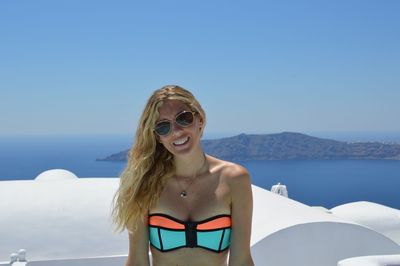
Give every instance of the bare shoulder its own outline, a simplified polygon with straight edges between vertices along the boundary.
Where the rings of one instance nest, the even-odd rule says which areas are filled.
[[[220,159],[215,158],[211,159],[214,160],[218,166],[221,178],[222,178],[231,186],[240,186],[246,184],[250,184],[251,182],[251,178],[249,173],[247,169],[244,167],[238,164],[231,162],[222,160]]]
[[[225,179],[226,177],[227,182],[232,185],[235,185],[239,183],[246,183],[250,181],[250,177],[249,173],[246,168],[238,164],[230,162],[228,162],[221,172],[221,174]]]

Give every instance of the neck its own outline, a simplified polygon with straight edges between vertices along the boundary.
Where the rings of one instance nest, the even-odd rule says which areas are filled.
[[[179,176],[192,177],[199,174],[206,163],[206,158],[204,153],[202,149],[199,149],[194,152],[193,153],[182,156],[175,156],[174,158],[176,174],[177,175]]]

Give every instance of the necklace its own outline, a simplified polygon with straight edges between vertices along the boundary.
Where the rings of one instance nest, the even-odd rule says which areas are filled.
[[[179,187],[181,188],[180,197],[182,198],[186,198],[187,196],[187,192],[193,183],[198,174],[199,174],[206,164],[207,160],[206,159],[205,154],[203,154],[204,156],[204,161],[202,165],[199,169],[200,170],[196,171],[192,178],[186,177],[184,178],[188,179],[192,180],[191,181],[189,185],[186,189],[183,189],[181,185],[178,180],[177,178],[176,180],[177,182]]]

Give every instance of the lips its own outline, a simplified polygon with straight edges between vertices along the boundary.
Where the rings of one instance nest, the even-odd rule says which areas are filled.
[[[173,145],[178,146],[186,144],[189,140],[189,137],[188,136],[177,140],[173,142]]]

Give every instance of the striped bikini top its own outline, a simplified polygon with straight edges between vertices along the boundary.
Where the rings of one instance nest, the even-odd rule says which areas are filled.
[[[150,244],[158,250],[164,252],[175,250],[181,248],[187,247],[191,248],[198,247],[219,253],[229,248],[231,231],[231,216],[226,214],[216,215],[201,221],[183,221],[169,215],[161,213],[149,214],[149,236]]]

